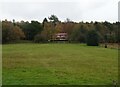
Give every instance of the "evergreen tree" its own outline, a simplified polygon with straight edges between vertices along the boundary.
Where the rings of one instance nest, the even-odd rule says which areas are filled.
[[[98,33],[94,30],[90,30],[87,35],[87,40],[86,38],[87,42],[87,45],[90,46],[98,46],[99,44],[99,37]]]

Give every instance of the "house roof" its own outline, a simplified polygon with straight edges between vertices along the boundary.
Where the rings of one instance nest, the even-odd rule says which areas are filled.
[[[56,35],[60,36],[58,35],[62,36],[61,35],[63,36],[68,34],[66,33],[57,33]]]

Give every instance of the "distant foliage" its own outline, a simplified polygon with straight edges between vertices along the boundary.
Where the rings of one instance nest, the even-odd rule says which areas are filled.
[[[83,43],[87,43],[88,39],[88,33],[90,33],[93,29],[94,31],[94,35],[96,31],[99,37],[99,43],[116,43],[120,42],[120,38],[119,35],[120,29],[117,28],[120,26],[120,22],[112,23],[106,21],[104,22],[84,22],[80,22],[78,23],[74,22],[68,18],[64,21],[66,22],[61,22],[56,15],[51,15],[50,17],[46,18],[45,17],[42,23],[41,23],[37,21],[32,21],[30,22],[26,21],[16,22],[14,19],[11,23],[11,21],[4,20],[6,21],[2,21],[2,35],[3,43],[6,43],[10,41],[21,40],[28,40],[36,42],[44,42],[53,40],[57,37],[54,36],[58,33],[67,33],[68,37],[68,41],[71,42]],[[96,40],[98,39],[96,38],[95,38]],[[88,32],[89,30],[90,32]],[[92,41],[91,39],[90,41]]]
[[[26,40],[34,40],[35,35],[36,35],[42,31],[43,29],[42,25],[37,21],[31,21],[31,23],[27,22],[18,23],[18,24],[22,29],[24,32],[26,36]]]
[[[13,23],[6,20],[7,21],[2,21],[2,43],[4,43],[13,42],[17,40],[24,39],[25,37],[24,33],[21,28],[15,25],[14,27]]]
[[[80,26],[79,27],[79,28],[73,30],[72,34],[71,35],[71,41],[75,42],[86,43],[86,37],[88,30],[88,28],[86,26],[82,25]]]

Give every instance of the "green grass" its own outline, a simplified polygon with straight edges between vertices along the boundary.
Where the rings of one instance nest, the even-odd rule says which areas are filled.
[[[101,85],[112,84],[113,80],[117,81],[118,73],[118,51],[117,49],[113,49],[107,48],[87,46],[83,44],[35,44],[31,43],[33,44],[13,44],[3,45],[3,85],[41,85],[39,84],[46,85],[59,85],[63,84],[70,85],[96,85],[100,84]]]

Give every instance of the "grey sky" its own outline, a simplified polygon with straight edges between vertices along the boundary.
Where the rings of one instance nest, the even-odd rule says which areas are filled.
[[[49,15],[54,14],[62,21],[63,21],[67,18],[72,19],[70,20],[78,22],[81,21],[107,21],[114,22],[118,21],[118,1],[120,0],[0,0],[0,19],[6,19],[10,20],[14,19],[18,21],[23,20],[28,21],[32,20],[36,20],[42,22],[42,20],[46,17],[51,16]]]

